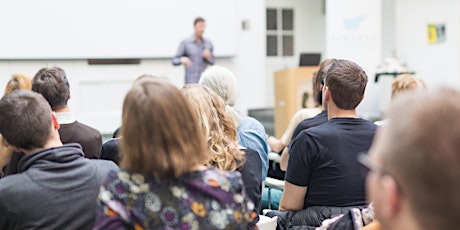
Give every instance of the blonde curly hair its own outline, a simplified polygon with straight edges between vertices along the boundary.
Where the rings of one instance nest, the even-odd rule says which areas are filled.
[[[398,94],[403,91],[410,90],[418,89],[422,89],[426,88],[424,82],[410,74],[401,74],[403,75],[399,75],[393,80],[392,85],[392,89],[391,98],[393,98]]]
[[[207,139],[209,149],[211,153],[208,162],[205,162],[205,165],[212,166],[225,170],[233,171],[241,167],[245,162],[245,153],[239,149],[238,141],[236,135],[236,127],[232,119],[226,111],[226,107],[223,100],[214,92],[205,86],[196,84],[187,84],[182,89],[183,94],[189,99],[194,106],[197,114],[200,118],[199,121],[203,134]]]

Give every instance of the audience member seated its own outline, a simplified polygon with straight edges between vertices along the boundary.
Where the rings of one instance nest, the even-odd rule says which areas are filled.
[[[313,96],[315,105],[315,108],[306,108],[301,109],[295,113],[289,124],[287,128],[280,139],[270,136],[267,140],[271,150],[280,154],[283,152],[284,148],[288,146],[291,141],[294,131],[300,122],[304,121],[306,119],[314,117],[323,111],[321,92],[322,92],[321,83],[328,66],[333,61],[336,59],[325,59],[319,66],[319,71],[315,72],[312,81]],[[326,118],[324,122],[328,121]]]
[[[119,150],[119,144],[121,136],[120,129],[122,128],[120,127],[116,129],[112,135],[112,139],[107,141],[108,142],[103,143],[101,149],[99,153],[99,159],[108,160],[110,160],[114,162],[115,162],[118,166],[121,160],[121,156]],[[159,78],[150,74],[144,74],[140,76],[134,81],[134,84],[142,79],[147,78]]]
[[[31,90],[32,86],[32,79],[27,74],[21,73],[13,73],[5,88],[4,95],[8,94],[15,90]],[[13,149],[4,147],[1,151],[12,152],[11,159],[7,161],[0,165],[0,169],[3,168],[3,172],[0,172],[0,174],[9,175],[17,173],[17,165],[19,161],[25,154],[21,152],[13,151]],[[8,164],[4,168],[2,166]]]
[[[391,99],[392,99],[398,94],[403,91],[410,90],[418,89],[422,89],[426,88],[426,85],[419,79],[418,79],[412,75],[408,74],[403,74],[398,76],[393,80],[392,85]],[[383,126],[387,124],[389,121],[388,119],[382,119],[384,120],[376,121],[375,124],[379,126]]]
[[[327,122],[327,110],[323,109],[320,113],[315,116],[301,120],[299,124],[296,117],[301,117],[303,112],[299,112],[295,114],[282,138],[284,144],[281,153],[279,164],[275,164],[276,168],[270,167],[269,168],[268,176],[280,180],[284,180],[289,158],[289,155],[287,143],[290,143],[297,135],[302,130],[317,126],[326,122]],[[324,77],[329,67],[337,59],[326,59],[320,64],[320,68],[313,78],[313,94],[316,104],[322,107],[322,90]],[[280,200],[282,195],[282,190],[275,188],[264,188],[262,199],[262,208],[278,209]]]
[[[262,169],[262,163],[259,155],[254,149],[239,147],[236,135],[236,128],[234,123],[226,111],[224,102],[219,96],[210,89],[204,86],[196,84],[188,84],[183,87],[182,91],[187,98],[194,104],[197,116],[202,119],[197,123],[199,123],[206,138],[208,142],[208,148],[211,154],[210,157],[206,163],[210,166],[229,171],[237,171],[241,172],[247,196],[255,203],[254,209],[256,213],[260,212],[262,181],[260,173]]]
[[[370,146],[377,126],[366,120],[359,118],[356,113],[356,108],[363,98],[368,78],[362,68],[350,61],[344,60],[337,60],[328,70],[324,80],[325,84],[323,88],[323,104],[328,111],[328,122],[324,124],[300,132],[291,145],[289,163],[286,174],[286,181],[280,204],[280,211],[302,211],[305,220],[302,224],[316,227],[320,225],[322,220],[332,217],[323,214],[338,214],[347,212],[349,208],[357,206],[365,206],[366,202],[364,190],[364,179],[360,173],[357,157],[359,153],[367,152]]]
[[[165,80],[149,78],[136,82],[126,96],[123,105],[120,146],[123,153],[121,164],[122,170],[110,172],[100,192],[98,200],[99,207],[96,224],[93,229],[253,229],[257,214],[252,211],[254,204],[246,198],[240,173],[228,172],[214,168],[206,168],[202,163],[208,161],[210,154],[195,111],[193,106],[175,86]]]
[[[99,154],[99,159],[106,160],[110,160],[119,165],[120,161],[119,144],[121,135],[120,134],[120,128],[122,127],[120,127],[116,129],[112,135],[112,139],[109,140],[102,144],[101,150]]]
[[[366,230],[380,229],[382,228],[380,224],[375,218],[373,210],[373,206],[372,204],[368,207],[363,209],[359,209],[355,208],[350,210],[348,215],[343,215],[339,216],[323,221],[320,229],[333,229],[348,230],[346,229],[355,230],[359,229]],[[415,90],[418,89],[425,89],[426,85],[420,80],[409,74],[405,74],[397,76],[393,81],[392,86],[392,92],[391,97],[393,99],[402,92]],[[389,119],[385,119],[381,121],[375,122],[377,125],[384,126],[389,123]],[[374,220],[371,222],[369,221]]]
[[[429,91],[422,90],[400,93],[391,103],[388,115],[391,122],[378,132],[369,154],[362,156],[361,161],[370,171],[367,180],[367,191],[368,199],[373,201],[374,209],[377,218],[384,229],[419,229],[458,229],[460,225],[458,214],[460,210],[459,194],[460,188],[458,181],[460,177],[460,146],[459,142],[460,136],[460,91],[444,87]]]
[[[63,143],[77,143],[81,145],[86,158],[98,158],[102,143],[102,138],[99,131],[89,126],[79,122],[75,119],[74,115],[70,110],[67,103],[70,98],[70,86],[64,70],[59,67],[46,67],[39,70],[35,75],[32,81],[32,90],[41,94],[42,94],[49,103],[52,109],[56,114],[60,127],[59,132],[60,138]]]
[[[312,118],[305,119],[299,123],[293,132],[291,137],[289,146],[283,150],[280,160],[280,168],[285,171],[287,170],[289,159],[289,149],[293,141],[301,131],[320,125],[327,122],[328,118],[327,108],[323,104],[323,96],[322,91],[323,93],[324,80],[327,73],[331,65],[338,61],[335,59],[326,59],[320,64],[320,68],[317,74],[318,74],[319,78],[316,78],[316,82],[314,84],[314,94],[316,102],[323,106],[323,110],[316,116]]]
[[[208,87],[220,96],[223,100],[226,106],[226,110],[234,122],[237,128],[237,137],[240,145],[249,148],[256,150],[260,156],[262,163],[261,175],[263,180],[266,178],[268,169],[268,145],[266,139],[267,135],[263,126],[259,121],[251,117],[241,115],[232,107],[234,106],[238,95],[237,91],[236,80],[232,72],[224,67],[218,66],[213,66],[208,68],[203,72],[199,82],[200,84]]]
[[[18,166],[18,173],[3,178],[0,182],[0,229],[90,229],[94,223],[96,214],[96,199],[99,188],[107,174],[111,170],[117,169],[116,165],[111,162],[86,159],[79,144],[69,144],[63,145],[59,137],[59,124],[47,101],[40,94],[29,91],[17,90],[4,96],[0,102],[0,132],[4,140],[0,143],[4,146],[10,146],[25,153]]]
[[[5,95],[15,90],[31,90],[32,86],[32,78],[26,74],[22,73],[13,73],[5,88],[4,95]]]

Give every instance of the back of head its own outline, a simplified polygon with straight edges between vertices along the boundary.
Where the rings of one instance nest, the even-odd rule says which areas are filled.
[[[313,94],[315,99],[315,103],[317,106],[322,105],[322,92],[321,87],[324,81],[324,79],[329,68],[335,61],[338,61],[335,59],[327,59],[320,63],[319,69],[313,79]]]
[[[425,86],[420,80],[409,74],[403,74],[398,76],[393,80],[392,85],[392,91],[391,96],[392,98],[399,93],[406,90],[411,90],[415,89],[426,88]]]
[[[37,72],[33,78],[32,83],[32,90],[43,95],[50,105],[53,110],[63,109],[67,104],[69,97],[70,99],[69,83],[65,72],[62,68],[58,67],[52,67],[50,68],[46,67],[41,69]]]
[[[215,93],[210,89],[204,86],[196,84],[188,84],[183,87],[182,91],[184,94],[194,105],[197,115],[199,115],[200,119],[199,123],[202,129],[202,132],[207,139],[209,148],[211,152],[210,164],[225,170],[234,170],[240,166],[244,161],[244,157],[238,149],[238,141],[236,137],[236,128],[230,116],[227,114],[223,100]]]
[[[348,60],[338,60],[331,64],[326,74],[325,83],[331,93],[332,99],[338,108],[345,110],[351,110],[356,108],[362,100],[364,96],[365,89],[367,84],[368,78],[366,74],[360,66],[353,62]]]
[[[195,167],[208,159],[208,153],[203,135],[196,135],[201,132],[197,121],[197,116],[189,102],[175,86],[163,79],[151,78],[140,79],[135,83],[125,97],[123,105],[121,137],[121,152],[123,152],[121,166],[129,171],[140,173],[146,176],[155,176],[159,178],[173,178],[190,171]]]
[[[380,154],[383,166],[394,175],[395,179],[399,182],[400,189],[409,206],[412,213],[419,225],[431,229],[457,229],[460,225],[460,220],[457,215],[460,211],[460,184],[458,180],[460,176],[460,103],[460,92],[452,89],[442,88],[432,91],[418,91],[404,92],[393,100],[390,112],[391,123],[383,130],[381,141],[376,153]]]
[[[44,146],[51,132],[52,118],[52,112],[50,107],[46,100],[39,94],[30,91],[22,90],[16,90],[2,97],[0,104],[0,132],[10,145],[27,150]]]
[[[237,98],[237,87],[236,80],[232,72],[226,68],[221,66],[211,66],[203,72],[199,81],[199,84],[203,85],[209,88],[219,95],[224,101],[228,105],[233,106]]]
[[[8,82],[5,88],[4,95],[5,95],[15,90],[31,90],[32,86],[32,80],[27,74],[21,73],[13,73],[11,78]]]
[[[203,85],[209,88],[222,98],[224,102],[227,107],[226,109],[228,113],[232,118],[236,126],[238,126],[240,122],[239,114],[235,111],[233,107],[236,101],[238,95],[237,91],[237,87],[236,80],[232,72],[226,68],[221,66],[211,66],[203,72],[199,81],[199,84]]]

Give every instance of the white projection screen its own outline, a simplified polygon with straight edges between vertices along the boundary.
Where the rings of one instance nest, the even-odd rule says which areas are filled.
[[[215,56],[228,57],[235,55],[236,51],[236,37],[237,25],[234,0],[14,0],[0,2],[0,59],[5,60],[66,59],[131,58],[171,58],[176,52],[180,41],[193,33],[193,20],[200,15],[206,20],[206,30],[204,36],[208,38],[213,42]]]

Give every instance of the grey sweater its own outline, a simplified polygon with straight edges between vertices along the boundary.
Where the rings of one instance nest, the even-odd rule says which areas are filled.
[[[118,168],[112,161],[94,160],[85,159],[80,144],[68,144],[61,147],[46,149],[27,155],[20,161],[18,166],[19,174],[8,176],[0,180],[0,229],[91,229],[95,220],[96,198],[101,184],[110,170],[114,170]]]

